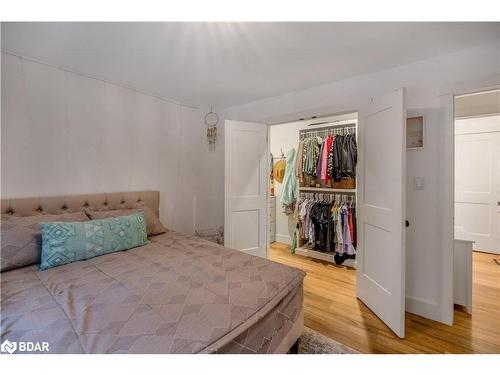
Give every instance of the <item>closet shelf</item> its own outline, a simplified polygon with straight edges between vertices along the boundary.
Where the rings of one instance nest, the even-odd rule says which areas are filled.
[[[306,187],[299,187],[299,191],[303,191],[320,192],[330,192],[349,193],[356,193],[356,189],[348,189],[330,188],[326,188]]]
[[[325,261],[331,263],[335,263],[334,258],[334,254],[330,253],[325,253],[301,247],[297,247],[295,250],[295,253],[301,255]],[[356,259],[347,259],[339,266],[345,266],[353,268],[356,268]]]

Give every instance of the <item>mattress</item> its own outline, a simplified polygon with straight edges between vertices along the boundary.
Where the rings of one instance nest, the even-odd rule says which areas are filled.
[[[170,231],[151,238],[148,245],[42,271],[35,265],[1,273],[1,341],[22,342],[48,342],[50,353],[273,353],[302,316],[304,273],[300,270],[237,251],[194,237]]]

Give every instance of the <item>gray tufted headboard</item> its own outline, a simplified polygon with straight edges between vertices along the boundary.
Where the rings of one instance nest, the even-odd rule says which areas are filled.
[[[159,216],[159,191],[139,191],[137,192],[127,192],[105,193],[44,197],[26,198],[1,199],[1,213],[17,216],[30,216],[38,214],[59,214],[67,212],[75,212],[82,211],[86,208],[93,210],[105,210],[114,209],[133,208],[143,204],[149,207]]]

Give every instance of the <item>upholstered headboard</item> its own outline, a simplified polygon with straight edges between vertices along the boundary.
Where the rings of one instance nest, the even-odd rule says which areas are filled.
[[[159,191],[140,191],[136,192],[103,193],[46,197],[24,198],[1,199],[1,213],[19,216],[30,216],[38,214],[59,214],[67,212],[75,212],[82,211],[86,208],[93,210],[105,210],[112,209],[133,208],[143,204],[153,210],[159,216]]]

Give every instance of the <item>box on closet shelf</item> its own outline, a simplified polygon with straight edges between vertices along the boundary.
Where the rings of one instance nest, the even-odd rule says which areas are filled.
[[[341,181],[337,182],[333,180],[330,180],[330,187],[337,189],[355,189],[356,187],[356,180],[353,176],[348,178],[342,179]]]
[[[332,178],[326,185],[324,181],[316,177],[310,176],[305,176],[305,181],[299,185],[302,187],[311,187],[322,188],[345,189],[356,189],[356,181],[355,177],[344,178],[340,181],[335,182]]]

